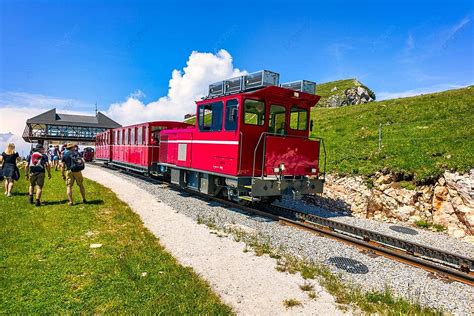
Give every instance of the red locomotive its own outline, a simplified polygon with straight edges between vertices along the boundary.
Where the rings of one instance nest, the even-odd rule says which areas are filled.
[[[179,122],[154,122],[120,128],[105,132],[97,136],[96,157],[137,171],[168,176],[172,183],[211,195],[219,195],[238,202],[270,202],[286,193],[301,194],[322,193],[324,178],[320,176],[320,149],[324,144],[321,139],[315,140],[308,139],[313,123],[310,119],[310,111],[321,98],[314,94],[316,84],[308,81],[301,81],[278,85],[279,74],[267,71],[263,71],[252,74],[227,80],[210,85],[209,96],[197,102],[196,121],[194,126]]]

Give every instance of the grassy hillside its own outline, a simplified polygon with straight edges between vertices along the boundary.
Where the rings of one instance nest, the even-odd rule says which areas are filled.
[[[323,137],[326,144],[329,171],[347,174],[360,174],[369,175],[386,167],[393,171],[411,175],[418,181],[424,181],[439,175],[446,169],[465,171],[474,166],[474,85],[466,88],[413,97],[374,102],[365,104],[338,108],[318,108],[311,113],[314,124],[314,131],[311,135]],[[380,153],[378,149],[379,123],[382,127],[382,144]],[[329,87],[320,84],[318,94],[324,94]]]

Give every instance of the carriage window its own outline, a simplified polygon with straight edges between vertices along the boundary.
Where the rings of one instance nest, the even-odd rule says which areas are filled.
[[[165,129],[167,129],[167,127],[165,126],[153,126],[152,128],[151,135],[152,139],[152,143],[155,144],[159,145],[160,139],[160,132]]]
[[[238,101],[235,99],[231,99],[233,100],[228,100],[226,103],[226,115],[225,126],[225,130],[230,131],[234,131],[237,129],[238,115]]]
[[[276,105],[271,105],[270,110],[269,123],[269,127],[268,131],[271,133],[279,134],[280,135],[284,135],[285,133],[285,124],[286,110],[284,106]]]
[[[121,132],[119,129],[118,134],[118,144],[121,145],[123,144],[123,129]]]
[[[134,144],[136,143],[135,134],[135,128],[133,128],[131,129],[130,144]]]
[[[140,146],[143,143],[142,128],[143,127],[139,127],[137,130],[137,142]]]
[[[265,104],[263,101],[259,101],[250,99],[246,99],[244,105],[244,122],[245,124],[256,125],[264,125],[265,121]]]
[[[214,103],[202,105],[198,107],[198,115],[199,131],[221,131],[222,127],[223,102],[214,102]]]
[[[290,128],[293,129],[297,130],[301,130],[303,131],[307,129],[307,123],[308,113],[306,109],[299,108],[295,106],[294,105],[291,109],[290,122]]]

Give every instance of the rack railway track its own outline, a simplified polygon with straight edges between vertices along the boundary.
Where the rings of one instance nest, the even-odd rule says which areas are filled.
[[[370,253],[383,256],[430,272],[441,278],[474,286],[474,259],[402,239],[369,230],[300,211],[276,205],[258,204],[251,206],[245,206],[226,200],[206,195],[194,190],[183,188],[160,179],[125,170],[119,167],[97,163],[92,164],[125,173],[155,184],[165,184],[172,188],[182,190],[192,195],[239,209],[246,212],[272,219],[286,225],[292,226],[309,231],[316,234],[334,239],[356,247]]]

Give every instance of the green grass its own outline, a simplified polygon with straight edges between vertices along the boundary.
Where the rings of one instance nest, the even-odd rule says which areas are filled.
[[[415,224],[416,226],[421,228],[428,229],[439,232],[442,232],[446,230],[447,228],[444,226],[440,224],[435,224],[431,222],[424,220],[418,220],[420,221],[416,221]]]
[[[23,179],[16,184],[13,197],[0,196],[0,310],[0,314],[59,313],[114,313],[205,314],[231,314],[231,309],[223,304],[211,290],[208,284],[197,276],[191,269],[182,266],[159,244],[157,239],[144,227],[138,215],[134,213],[109,190],[96,183],[86,180],[85,185],[91,204],[80,204],[70,207],[66,204],[65,186],[58,173],[53,171],[53,179],[46,182],[43,201],[49,204],[37,208],[27,203],[27,183]],[[89,248],[94,242],[103,246],[96,249]],[[75,187],[75,198],[79,203],[79,192]]]
[[[413,97],[373,102],[366,104],[336,108],[316,108],[311,116],[314,121],[314,131],[311,135],[324,138],[327,151],[328,171],[333,173],[370,175],[384,168],[388,168],[392,171],[414,176],[415,181],[424,182],[437,177],[447,170],[465,172],[474,166],[474,113],[473,109],[474,99],[474,86],[466,88]],[[378,148],[379,128],[380,123],[382,127],[382,144],[380,152]]]

